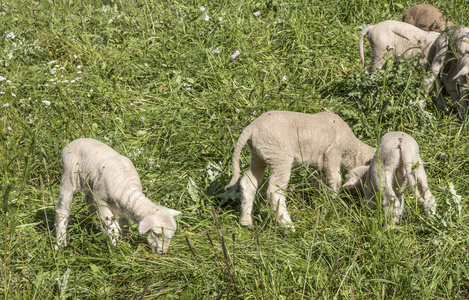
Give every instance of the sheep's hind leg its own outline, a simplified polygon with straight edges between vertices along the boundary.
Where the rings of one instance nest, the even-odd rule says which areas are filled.
[[[294,226],[287,210],[286,203],[286,199],[285,190],[288,186],[289,181],[290,179],[292,162],[285,162],[285,163],[273,165],[271,167],[271,176],[269,181],[269,185],[267,191],[267,196],[270,201],[272,213],[276,216],[277,223],[281,226],[287,228],[294,232],[295,231]]]
[[[419,162],[419,166],[416,173],[417,180],[417,184],[421,195],[423,195],[423,200],[421,197],[419,200],[423,205],[425,213],[427,217],[433,217],[436,213],[436,203],[434,195],[430,191],[428,183],[426,174],[424,169],[422,160],[420,158]]]
[[[253,221],[252,214],[253,204],[257,189],[261,183],[264,172],[266,166],[265,162],[254,153],[251,153],[251,164],[250,168],[248,172],[240,181],[240,186],[242,194],[241,205],[241,211],[240,222],[242,226],[248,227],[253,225]]]
[[[384,211],[392,215],[393,224],[398,223],[401,215],[403,214],[404,200],[402,194],[399,189],[396,193],[393,188],[393,181],[395,180],[394,176],[394,172],[390,171],[384,172],[386,178],[381,178],[382,185],[381,186],[381,194],[382,204]],[[402,187],[396,187],[400,189]]]

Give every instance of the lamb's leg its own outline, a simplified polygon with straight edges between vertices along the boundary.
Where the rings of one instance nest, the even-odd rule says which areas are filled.
[[[97,212],[96,208],[96,205],[93,197],[92,194],[88,195],[87,193],[85,196],[85,203],[87,204],[87,208],[90,215],[92,215]]]
[[[323,170],[325,173],[328,182],[328,186],[334,191],[333,198],[337,198],[337,193],[341,185],[340,164],[341,154],[338,152],[332,150],[324,156],[324,163]]]
[[[436,104],[437,108],[442,110],[446,112],[449,110],[447,104],[447,103],[444,97],[443,84],[443,83],[438,76],[435,81],[434,86],[436,94]],[[445,85],[446,90],[451,96],[451,91],[448,89],[449,85]]]
[[[269,185],[267,191],[267,196],[270,201],[272,213],[276,216],[277,221],[280,226],[291,229],[293,232],[295,231],[294,226],[290,217],[287,210],[286,203],[286,199],[285,190],[288,186],[289,180],[290,180],[292,161],[284,162],[279,164],[271,165],[271,176],[269,181]]]
[[[393,187],[393,182],[395,179],[394,174],[394,170],[384,170],[381,173],[380,184],[381,198],[383,210],[388,213],[392,215],[393,223],[397,223],[401,215],[402,215],[404,202],[400,191],[400,187],[397,187],[397,194]]]
[[[119,225],[116,220],[114,215],[110,209],[105,202],[101,200],[97,200],[98,208],[98,213],[101,220],[101,230],[107,234],[111,238],[111,242],[116,246],[120,233],[120,229]]]
[[[428,95],[429,94],[432,87],[433,87],[442,67],[443,67],[445,61],[448,61],[449,58],[447,52],[445,55],[445,51],[440,51],[440,52],[436,54],[431,64],[431,66],[430,75],[424,79],[424,84],[423,82],[424,90],[427,94]]]
[[[386,62],[387,56],[387,51],[385,51],[381,49],[375,49],[380,47],[374,46],[377,48],[373,48],[372,59],[372,63],[368,70],[367,69],[367,73],[369,73],[373,72],[373,69],[381,69],[385,62]]]
[[[423,163],[420,158],[419,167],[416,172],[417,182],[421,195],[423,195],[423,200],[421,197],[419,200],[423,205],[425,213],[427,217],[433,217],[436,212],[436,203],[434,195],[430,191],[428,183],[426,174],[423,165]]]
[[[129,222],[128,219],[122,216],[120,217],[119,218],[119,225],[123,236],[127,236],[129,232],[129,230],[128,226]]]
[[[459,117],[464,123],[467,114],[468,112],[468,99],[467,97],[469,96],[468,94],[463,92],[462,94],[461,92],[461,99],[460,97],[458,104],[457,102],[458,112]]]
[[[241,206],[241,211],[240,222],[242,226],[253,226],[253,221],[252,214],[253,204],[257,189],[262,180],[262,179],[266,166],[265,162],[254,153],[251,153],[251,165],[249,170],[247,174],[241,178],[240,183],[240,188],[242,193]]]
[[[422,201],[418,186],[416,179],[418,179],[416,172],[414,172],[413,167],[413,163],[409,161],[410,162],[404,162],[405,176],[406,182],[410,185],[414,195],[419,201]],[[420,168],[421,162],[419,162],[419,164],[418,168]]]
[[[68,224],[70,213],[71,206],[73,201],[73,196],[76,188],[69,179],[65,176],[63,176],[60,191],[60,197],[56,207],[56,215],[55,224],[57,240],[57,244],[55,248],[58,249],[59,246],[67,246],[66,237],[66,232]]]

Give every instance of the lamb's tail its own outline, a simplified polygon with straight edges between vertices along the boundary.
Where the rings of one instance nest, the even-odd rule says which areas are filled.
[[[361,60],[361,65],[363,69],[365,66],[365,61],[364,50],[363,45],[365,36],[367,35],[374,25],[369,25],[371,26],[368,26],[361,31],[359,38],[359,52]]]
[[[244,146],[248,141],[251,137],[252,133],[252,127],[253,126],[249,125],[243,131],[239,137],[234,150],[233,153],[232,160],[233,174],[231,179],[227,186],[226,185],[225,190],[236,184],[239,179],[240,175],[240,166],[239,162],[241,154],[241,152]]]

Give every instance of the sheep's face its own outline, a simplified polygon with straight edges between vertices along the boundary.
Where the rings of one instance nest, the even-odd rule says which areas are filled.
[[[181,212],[171,209],[166,208],[162,208],[156,212],[148,215],[139,223],[139,232],[146,235],[147,241],[152,250],[153,251],[159,254],[166,254],[168,250],[171,238],[173,237],[177,228],[177,225],[174,217],[180,215]]]
[[[170,241],[175,232],[175,229],[171,229],[162,227],[156,227],[149,230],[146,234],[147,241],[153,252],[155,252],[158,254],[166,254],[169,248]]]

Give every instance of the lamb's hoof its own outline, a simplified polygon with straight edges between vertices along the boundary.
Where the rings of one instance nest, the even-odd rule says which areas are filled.
[[[292,227],[284,227],[283,230],[280,231],[282,235],[286,236],[290,234],[295,233],[295,229],[294,226],[290,226]]]
[[[241,216],[240,220],[240,224],[244,227],[249,227],[253,226],[254,222],[253,223],[253,218],[250,216]]]
[[[282,233],[285,235],[287,235],[289,233],[293,233],[295,232],[295,228],[291,221],[289,222],[285,222],[279,221],[278,223],[283,229]]]

